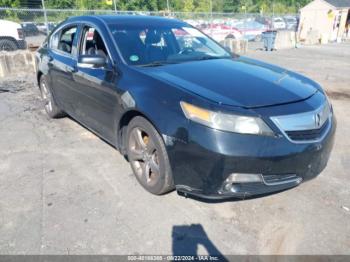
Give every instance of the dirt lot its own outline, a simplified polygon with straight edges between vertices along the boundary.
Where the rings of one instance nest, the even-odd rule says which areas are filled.
[[[151,195],[141,188],[133,176],[129,165],[117,151],[69,118],[50,121],[44,112],[33,77],[21,76],[0,81],[0,213],[0,254],[179,254],[197,249],[200,254],[215,253],[216,249],[225,254],[350,254],[350,136],[350,44],[336,44],[273,52],[251,51],[248,55],[281,65],[305,74],[322,84],[330,95],[338,121],[336,144],[328,166],[319,177],[296,188],[277,194],[249,200],[208,203],[182,197],[175,192],[159,197]]]

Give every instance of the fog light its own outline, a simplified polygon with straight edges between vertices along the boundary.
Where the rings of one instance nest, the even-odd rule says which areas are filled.
[[[234,173],[230,175],[229,176],[225,181],[225,183],[244,183],[259,182],[263,182],[261,174],[257,174],[241,173]]]

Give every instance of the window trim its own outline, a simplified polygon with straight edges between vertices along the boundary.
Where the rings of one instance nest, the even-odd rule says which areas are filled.
[[[85,27],[91,27],[95,29],[98,33],[102,39],[104,43],[107,53],[108,60],[106,61],[109,63],[113,66],[114,66],[114,60],[112,59],[111,52],[110,48],[107,43],[106,38],[101,32],[100,28],[95,24],[89,22],[85,22],[85,21],[80,24],[81,28],[79,38],[77,44],[77,57],[78,55],[79,57],[82,46],[82,43],[84,35],[84,31]]]
[[[68,28],[76,27],[76,37],[80,37],[78,36],[79,32],[79,27],[82,25],[79,23],[67,23],[69,24],[64,24],[56,29],[51,35],[49,41],[49,46],[52,51],[64,56],[77,60],[77,53],[74,54],[72,51],[72,53],[68,53],[61,50],[57,48],[52,48],[51,45],[52,38],[57,32],[59,35],[59,41],[61,38],[63,30],[67,29]],[[72,45],[73,47],[73,42]]]

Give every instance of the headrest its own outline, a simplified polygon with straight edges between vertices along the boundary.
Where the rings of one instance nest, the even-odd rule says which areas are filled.
[[[97,31],[95,31],[94,34],[93,39],[96,45],[103,45],[103,41],[101,37]]]

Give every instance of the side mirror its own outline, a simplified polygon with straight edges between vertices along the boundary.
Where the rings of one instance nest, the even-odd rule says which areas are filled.
[[[94,67],[102,67],[106,65],[107,61],[108,60],[104,57],[99,55],[80,55],[78,59],[78,63],[81,64],[86,65],[90,65]]]

